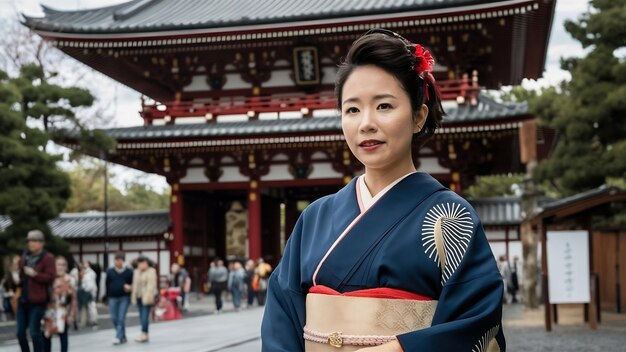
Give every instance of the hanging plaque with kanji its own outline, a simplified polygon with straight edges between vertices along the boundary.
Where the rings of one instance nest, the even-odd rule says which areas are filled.
[[[316,85],[320,83],[320,77],[318,56],[318,52],[316,47],[307,46],[309,47],[298,47],[294,48],[294,61],[295,81],[297,85]]]

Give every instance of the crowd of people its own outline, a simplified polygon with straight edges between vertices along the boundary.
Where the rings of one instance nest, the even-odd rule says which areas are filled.
[[[225,291],[231,297],[235,311],[239,311],[242,306],[242,298],[246,296],[246,307],[253,307],[255,299],[260,307],[265,304],[265,298],[267,294],[267,283],[272,270],[272,267],[262,259],[255,261],[250,259],[245,262],[245,269],[241,261],[232,261],[226,269],[223,260],[218,258],[210,263],[207,284],[205,291],[210,293],[215,296],[216,314],[221,314],[223,306],[223,296]]]
[[[3,300],[2,311],[7,318],[16,320],[16,335],[22,351],[31,351],[27,335],[31,338],[33,352],[51,351],[53,340],[58,336],[61,352],[68,351],[68,329],[97,328],[98,322],[97,302],[100,296],[100,269],[97,264],[86,261],[72,265],[64,256],[56,256],[45,249],[45,236],[40,230],[32,230],[27,234],[26,247],[22,255],[13,257],[2,281],[1,287]],[[176,262],[171,265],[166,287],[159,291],[159,279],[155,265],[149,258],[141,255],[127,264],[125,253],[121,252],[115,253],[113,266],[107,269],[104,280],[103,302],[106,302],[115,331],[112,343],[116,345],[127,343],[126,328],[126,315],[131,304],[136,306],[139,313],[141,332],[134,340],[139,343],[149,342],[149,323],[161,314],[159,308],[183,311],[189,310],[189,295],[192,285],[192,280],[187,270]],[[206,284],[197,286],[215,297],[215,314],[222,314],[225,295],[232,301],[235,311],[241,311],[243,298],[247,308],[254,306],[255,299],[260,307],[265,304],[268,282],[272,267],[261,259],[256,262],[252,260],[243,261],[231,260],[227,267],[222,259],[216,258],[210,265]],[[174,292],[173,296],[168,296],[166,292]]]

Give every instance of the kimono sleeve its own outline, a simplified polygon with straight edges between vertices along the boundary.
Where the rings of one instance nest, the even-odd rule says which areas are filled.
[[[267,298],[261,329],[262,351],[281,352],[289,352],[304,351],[303,328],[305,321],[305,300],[306,294],[302,292],[301,283],[300,247],[301,241],[304,212],[299,219],[288,241],[281,261],[269,278]]]
[[[465,351],[469,352],[490,351],[505,351],[506,347],[501,323],[502,311],[503,281],[497,269],[496,263],[480,222],[474,210],[463,200],[453,203],[443,203],[443,206],[434,206],[430,219],[438,219],[437,223],[442,225],[443,250],[431,250],[431,259],[438,259],[439,252],[445,252],[445,263],[441,271],[442,283],[441,291],[431,327],[396,336],[404,351]]]

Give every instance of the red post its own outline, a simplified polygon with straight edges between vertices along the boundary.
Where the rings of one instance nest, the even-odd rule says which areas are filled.
[[[249,258],[256,260],[262,256],[261,249],[261,200],[259,188],[259,181],[253,178],[250,182],[248,192],[248,234]]]
[[[173,183],[172,186],[170,211],[173,233],[173,238],[170,245],[170,263],[179,263],[180,265],[184,265],[184,243],[183,218],[183,201],[182,194],[177,183]]]

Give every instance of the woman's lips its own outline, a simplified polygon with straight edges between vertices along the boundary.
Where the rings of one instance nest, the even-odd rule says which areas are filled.
[[[359,147],[366,151],[372,151],[380,147],[384,142],[377,140],[367,140],[360,143],[359,142]]]

